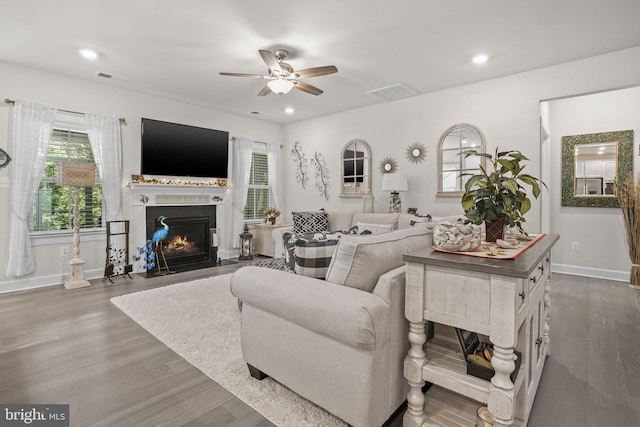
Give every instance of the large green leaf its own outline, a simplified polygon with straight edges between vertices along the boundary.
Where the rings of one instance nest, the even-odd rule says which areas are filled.
[[[507,179],[502,182],[502,187],[506,188],[509,191],[514,194],[516,194],[518,190],[518,184],[516,180],[511,178]]]

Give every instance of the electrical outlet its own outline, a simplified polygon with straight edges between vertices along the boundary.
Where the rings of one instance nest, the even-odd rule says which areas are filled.
[[[68,256],[69,252],[68,251],[68,247],[66,246],[62,246],[59,248],[60,256],[60,257],[64,257]]]
[[[580,250],[580,243],[578,242],[572,242],[571,245],[571,250],[574,252],[579,252]]]

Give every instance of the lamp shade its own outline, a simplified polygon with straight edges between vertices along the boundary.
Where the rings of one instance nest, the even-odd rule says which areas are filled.
[[[402,191],[404,192],[408,191],[408,186],[406,176],[398,173],[387,173],[383,174],[382,183],[382,191],[387,191],[398,192]]]
[[[95,163],[77,162],[60,162],[57,164],[58,176],[58,185],[77,187],[93,187],[95,184]]]

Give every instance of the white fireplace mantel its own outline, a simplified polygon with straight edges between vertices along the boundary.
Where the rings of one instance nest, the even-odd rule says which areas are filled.
[[[133,218],[130,231],[133,247],[140,246],[146,242],[146,206],[177,206],[200,205],[216,205],[216,228],[220,241],[219,245],[218,256],[223,259],[230,256],[227,246],[227,234],[225,228],[226,199],[229,195],[230,186],[195,185],[157,184],[135,183],[130,183],[126,186],[130,191]],[[140,269],[139,265],[135,266],[136,270]]]

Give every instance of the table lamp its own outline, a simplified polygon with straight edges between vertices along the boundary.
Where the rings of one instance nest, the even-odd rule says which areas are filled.
[[[389,213],[401,213],[401,201],[399,192],[403,191],[404,192],[408,191],[408,188],[406,176],[398,173],[387,173],[383,174],[382,185],[382,191],[391,191],[389,202]]]

